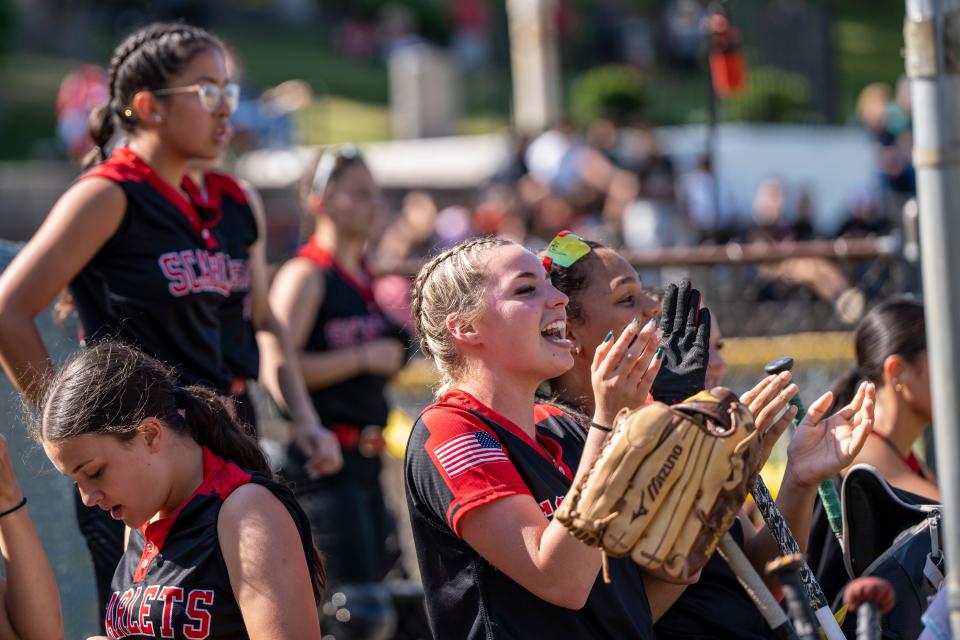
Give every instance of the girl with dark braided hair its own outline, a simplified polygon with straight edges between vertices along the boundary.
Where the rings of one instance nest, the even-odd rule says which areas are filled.
[[[0,277],[0,362],[10,378],[33,404],[39,401],[53,365],[33,319],[67,286],[79,313],[82,342],[88,346],[108,337],[137,347],[175,369],[180,384],[205,385],[226,396],[232,377],[223,362],[218,310],[232,289],[230,263],[218,225],[219,213],[194,206],[181,184],[190,161],[218,158],[231,133],[228,118],[237,106],[237,88],[227,75],[222,43],[207,31],[190,25],[157,23],[133,33],[117,47],[109,66],[110,100],[90,116],[90,133],[97,146],[87,159],[89,170],[57,201],[44,223]],[[78,519],[93,556],[103,605],[122,549],[122,529],[101,510],[86,507],[77,500]]]
[[[171,368],[133,348],[118,342],[103,341],[74,355],[51,380],[30,430],[58,470],[75,481],[85,504],[101,508],[130,529],[126,548],[113,579],[103,622],[109,638],[320,638],[317,602],[326,581],[307,518],[288,488],[274,481],[264,455],[245,425],[238,424],[215,391],[203,386],[182,387]]]

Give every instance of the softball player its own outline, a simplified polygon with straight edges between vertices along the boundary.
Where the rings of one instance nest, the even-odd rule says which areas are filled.
[[[610,560],[611,584],[600,577],[601,553],[579,542],[552,516],[577,476],[589,467],[628,391],[651,384],[657,370],[655,326],[631,323],[618,339],[606,341],[593,365],[597,405],[589,431],[557,409],[533,403],[537,385],[568,369],[573,363],[565,330],[567,297],[551,286],[538,257],[508,241],[484,238],[466,242],[437,256],[421,270],[414,289],[414,314],[423,351],[437,363],[443,379],[438,402],[426,408],[413,428],[405,462],[406,492],[432,629],[436,637],[489,638],[528,638],[553,634],[567,638],[653,638],[651,599],[675,599],[682,588],[647,579],[632,560]]]
[[[123,343],[104,341],[79,352],[61,368],[48,387],[33,432],[58,470],[76,482],[84,503],[129,526],[129,540],[113,578],[104,618],[107,638],[320,638],[317,603],[324,581],[322,565],[313,546],[308,520],[288,489],[273,481],[266,459],[254,439],[231,416],[216,392],[201,386],[180,387],[171,368]]]
[[[373,296],[372,277],[365,260],[368,243],[380,226],[384,208],[381,193],[363,159],[350,147],[337,153],[325,152],[304,176],[303,198],[306,210],[316,222],[316,228],[305,245],[279,271],[269,292],[272,311],[289,333],[299,356],[299,364],[315,407],[324,425],[335,433],[342,449],[343,469],[335,474],[311,480],[302,476],[297,463],[282,473],[296,483],[297,496],[311,517],[318,543],[328,560],[331,583],[378,583],[392,564],[385,542],[395,528],[386,508],[380,482],[382,440],[381,431],[388,417],[386,382],[405,362],[406,338],[378,306]],[[304,453],[293,447],[290,458],[298,462]]]
[[[189,162],[218,158],[231,133],[228,118],[237,106],[238,89],[227,76],[222,45],[214,35],[190,25],[155,23],[125,38],[115,51],[109,69],[110,101],[91,115],[91,134],[96,146],[88,160],[94,166],[60,198],[41,227],[0,277],[0,361],[11,380],[36,404],[52,366],[33,319],[68,285],[79,314],[83,341],[89,345],[107,337],[122,340],[175,367],[180,383],[206,385],[228,395],[232,377],[222,358],[219,311],[230,290],[228,261],[217,226],[218,212],[196,208],[181,186]],[[122,549],[121,529],[100,511],[86,508],[77,499],[78,519],[94,559],[102,605],[106,604],[109,583]],[[121,135],[111,155],[107,148]]]

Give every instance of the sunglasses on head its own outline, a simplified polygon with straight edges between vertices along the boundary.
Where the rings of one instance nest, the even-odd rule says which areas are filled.
[[[223,87],[211,82],[202,81],[188,86],[161,89],[153,91],[154,95],[160,96],[181,93],[196,93],[204,110],[210,113],[214,112],[220,107],[221,102],[226,105],[228,112],[232,115],[238,107],[240,91],[238,83],[227,83]]]
[[[548,272],[551,266],[556,265],[567,269],[590,252],[591,248],[584,239],[568,230],[562,230],[551,241],[547,247],[543,259],[543,266]]]
[[[318,163],[312,183],[312,191],[318,193],[324,193],[331,179],[335,178],[345,165],[361,159],[359,151],[353,144],[346,144],[332,150],[325,150]]]

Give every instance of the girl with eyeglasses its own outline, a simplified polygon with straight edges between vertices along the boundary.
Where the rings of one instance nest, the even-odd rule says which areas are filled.
[[[344,467],[336,474],[313,479],[303,477],[302,466],[303,453],[296,444],[289,449],[290,463],[282,473],[295,482],[297,495],[311,519],[318,545],[327,558],[330,584],[359,584],[374,592],[393,562],[386,540],[394,536],[394,524],[385,504],[380,482],[382,441],[381,431],[388,417],[387,381],[406,361],[406,336],[379,307],[373,296],[373,276],[368,268],[369,244],[382,227],[385,210],[382,193],[365,161],[352,146],[335,151],[325,150],[306,168],[299,193],[312,233],[296,255],[280,268],[270,289],[270,305],[275,316],[289,334],[299,357],[299,364],[316,409],[325,427],[333,431],[341,446]],[[264,359],[277,358],[276,347],[264,349]]]
[[[232,376],[230,395],[239,420],[257,429],[257,416],[248,387],[248,380],[256,380],[265,385],[275,400],[291,419],[293,437],[308,458],[304,467],[310,476],[318,476],[336,472],[342,464],[340,447],[333,433],[323,427],[307,391],[288,332],[272,313],[269,306],[269,274],[267,260],[267,226],[263,202],[257,190],[249,183],[231,176],[220,168],[221,161],[192,161],[182,184],[197,208],[217,212],[223,249],[229,255],[230,293],[220,308],[221,340],[224,361]],[[235,52],[227,48],[226,59],[228,75],[236,82],[241,72]],[[262,358],[264,349],[273,357]]]
[[[90,133],[96,145],[87,159],[87,172],[57,201],[44,223],[0,277],[0,361],[11,380],[34,403],[38,402],[53,368],[34,319],[67,286],[79,313],[82,345],[91,345],[108,337],[131,344],[175,368],[179,383],[205,385],[227,396],[232,376],[223,361],[218,311],[232,289],[230,263],[218,225],[220,212],[196,206],[182,185],[190,161],[217,159],[231,135],[229,117],[237,105],[237,90],[227,74],[222,43],[212,34],[191,25],[154,23],[130,35],[115,50],[109,68],[109,101],[90,116]],[[110,582],[122,551],[122,526],[103,511],[81,503],[78,495],[78,520],[94,559],[101,604],[106,605]]]

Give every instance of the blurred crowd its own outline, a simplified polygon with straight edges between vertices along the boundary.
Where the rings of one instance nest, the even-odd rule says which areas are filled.
[[[909,119],[896,139],[888,130],[874,130],[875,120],[867,128],[877,135],[877,187],[851,185],[835,229],[824,229],[817,225],[817,202],[811,186],[773,175],[758,183],[752,202],[738,202],[731,188],[716,174],[710,157],[678,158],[660,143],[656,129],[646,126],[617,128],[610,120],[597,119],[581,132],[565,121],[532,138],[517,138],[512,153],[490,180],[479,188],[476,206],[471,209],[458,205],[440,208],[428,191],[409,192],[379,246],[380,256],[388,262],[423,257],[435,249],[450,246],[471,235],[490,234],[508,237],[536,250],[542,248],[559,230],[566,229],[615,247],[640,250],[732,242],[768,242],[801,241],[838,237],[867,237],[887,234],[896,226],[900,205],[914,193],[909,155],[893,157],[909,132]],[[901,172],[894,177],[891,167],[899,160]]]

